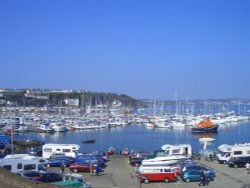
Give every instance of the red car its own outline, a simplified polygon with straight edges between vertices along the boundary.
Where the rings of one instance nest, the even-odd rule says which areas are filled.
[[[91,172],[91,167],[93,171],[94,167],[94,166],[90,164],[85,162],[80,162],[82,163],[75,163],[70,165],[69,170],[75,172],[75,173],[80,172]]]

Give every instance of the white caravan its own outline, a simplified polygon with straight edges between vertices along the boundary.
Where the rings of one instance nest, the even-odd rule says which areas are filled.
[[[0,160],[0,166],[4,168],[9,170],[14,173],[19,173],[20,171],[27,170],[33,170],[35,171],[44,170],[42,171],[46,170],[44,166],[44,165],[46,161],[40,157],[28,155],[29,154],[11,154],[13,155],[8,155]]]
[[[217,155],[219,163],[223,163],[226,164],[231,158],[236,157],[246,156],[250,156],[250,143],[245,143],[247,144],[240,144],[230,145],[224,144],[219,146],[218,149],[218,153]]]
[[[77,154],[80,147],[79,145],[75,144],[45,144],[44,146],[43,144],[42,151],[42,157],[46,159],[50,158],[51,155],[55,153],[63,153],[66,155],[64,156],[69,156],[75,158]]]
[[[184,155],[188,157],[191,157],[192,153],[192,148],[190,144],[184,144],[174,145],[166,144],[162,146],[161,149],[165,151],[166,155]]]

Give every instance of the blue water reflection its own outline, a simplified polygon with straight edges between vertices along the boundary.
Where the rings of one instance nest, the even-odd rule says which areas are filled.
[[[216,149],[219,145],[223,144],[227,144],[244,143],[250,142],[250,123],[243,123],[239,124],[233,124],[220,126],[217,133],[211,133],[195,134],[191,133],[188,129],[174,129],[170,130],[158,129],[153,129],[147,128],[142,125],[133,125],[125,127],[114,128],[110,129],[94,130],[72,131],[61,133],[48,134],[42,133],[35,133],[33,132],[14,135],[14,139],[18,140],[21,139],[34,139],[47,142],[46,143],[69,143],[79,144],[81,147],[80,151],[84,152],[101,151],[99,152],[105,151],[111,146],[117,149],[127,148],[130,150],[140,150],[153,151],[159,149],[162,145],[167,144],[191,144],[194,150],[202,149],[202,145],[198,139],[202,137],[208,137],[215,138],[215,141],[208,145],[208,148],[212,149]],[[87,139],[94,139],[97,141],[91,144],[84,144],[80,142]]]

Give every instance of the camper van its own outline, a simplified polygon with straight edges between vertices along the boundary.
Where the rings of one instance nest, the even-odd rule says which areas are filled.
[[[20,171],[27,170],[39,171],[40,170],[44,171],[46,170],[44,166],[44,165],[46,161],[40,157],[34,156],[32,156],[28,154],[11,154],[13,155],[8,155],[2,159],[0,161],[0,166],[4,168],[9,170],[14,173],[19,173]]]
[[[44,146],[43,144],[42,151],[42,157],[46,159],[50,158],[51,155],[57,153],[64,153],[66,157],[67,156],[75,158],[77,154],[80,147],[79,145],[75,144],[45,144]]]
[[[163,181],[167,183],[172,182],[176,180],[176,174],[172,168],[173,167],[163,166],[140,166],[138,169],[138,180],[147,184],[152,181]]]
[[[164,150],[167,155],[184,155],[188,157],[190,157],[192,154],[192,148],[190,144],[184,144],[174,145],[166,144],[162,146],[161,149]]]
[[[240,144],[230,145],[224,144],[219,146],[218,149],[218,155],[217,153],[218,162],[221,163],[227,164],[230,159],[232,158],[246,156],[250,156],[250,143],[245,143],[247,144]]]

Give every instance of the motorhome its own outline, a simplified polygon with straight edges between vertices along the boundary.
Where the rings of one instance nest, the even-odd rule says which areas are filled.
[[[32,156],[28,154],[11,154],[13,155],[8,155],[2,159],[0,161],[0,166],[4,168],[9,170],[14,173],[19,173],[20,171],[27,170],[32,170],[37,171],[42,170],[46,170],[44,166],[44,165],[46,162],[45,160],[40,157],[34,156]]]
[[[67,156],[75,158],[80,148],[80,146],[76,144],[44,144],[42,148],[42,157],[46,159],[50,158],[51,155],[57,153],[64,153],[66,157]]]
[[[227,164],[230,159],[232,158],[246,156],[250,156],[250,143],[245,143],[247,144],[239,144],[231,145],[223,144],[218,147],[218,155],[217,153],[218,162],[221,163]]]
[[[152,181],[163,181],[167,183],[171,182],[176,180],[176,174],[172,168],[173,167],[163,166],[140,166],[138,169],[138,180],[147,184]]]
[[[167,155],[184,155],[188,157],[190,157],[192,154],[192,148],[190,144],[184,144],[174,145],[166,144],[162,146],[161,149],[164,150]]]

